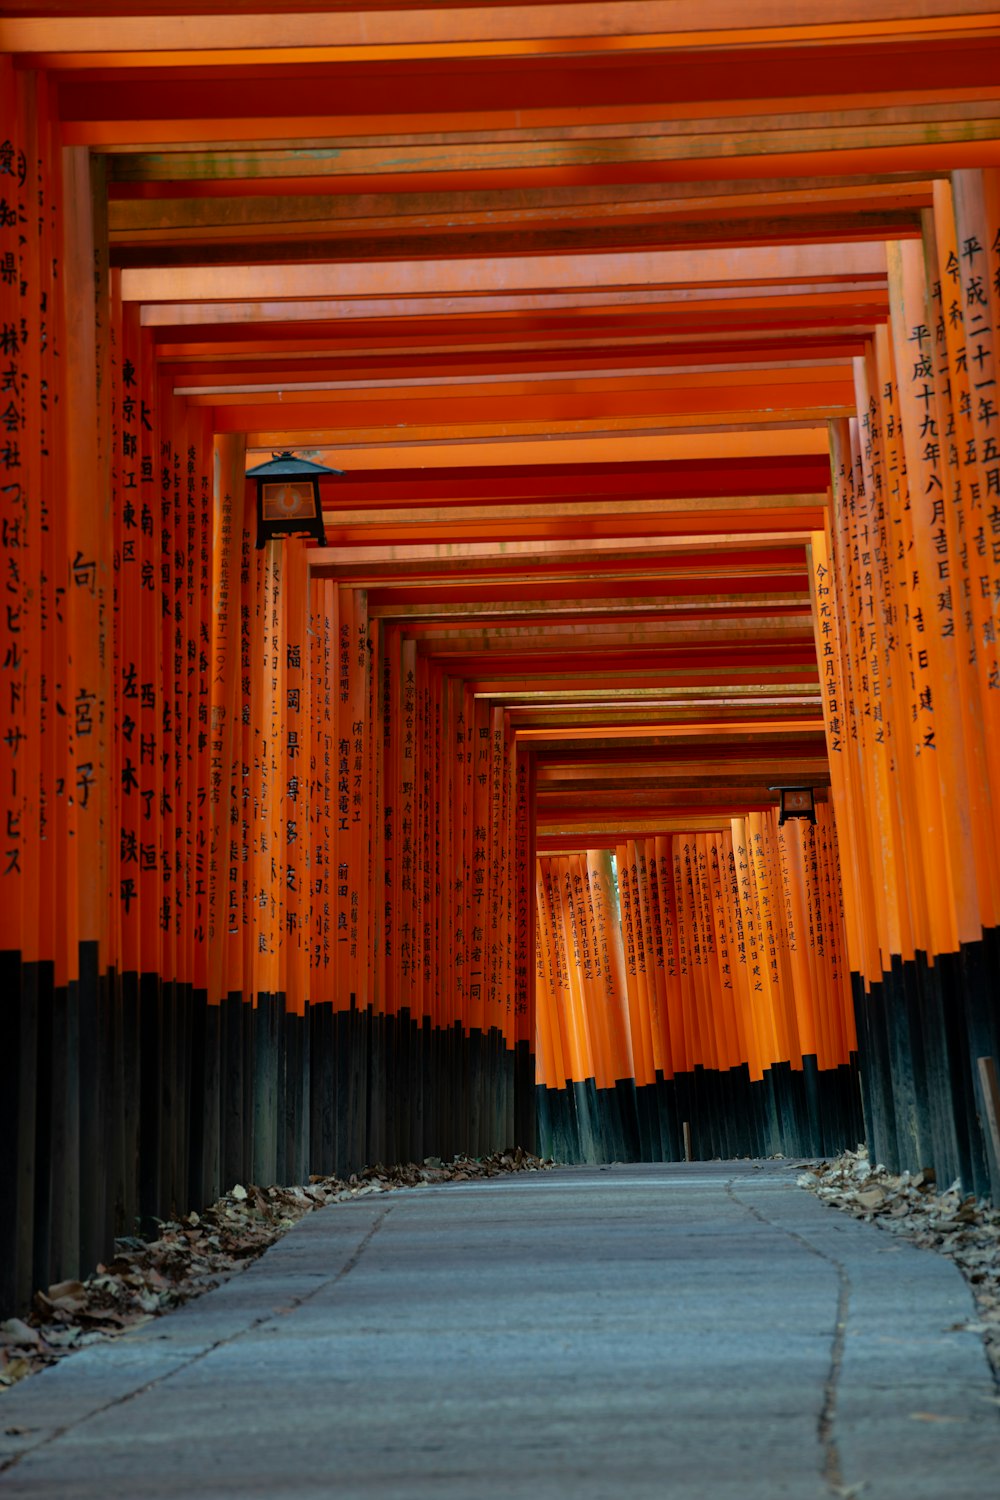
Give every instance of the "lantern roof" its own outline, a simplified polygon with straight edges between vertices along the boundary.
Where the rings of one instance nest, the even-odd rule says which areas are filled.
[[[322,475],[330,475],[341,476],[344,471],[298,457],[289,450],[273,455],[271,459],[246,471],[247,477],[263,478],[300,477],[318,477]]]

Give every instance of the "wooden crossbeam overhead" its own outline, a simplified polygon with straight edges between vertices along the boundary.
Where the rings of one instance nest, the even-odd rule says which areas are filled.
[[[886,0],[867,5],[857,0],[785,0],[769,7],[766,26],[747,25],[747,10],[732,0],[592,0],[547,6],[470,4],[391,9],[377,5],[325,6],[239,6],[239,29],[233,29],[234,6],[122,6],[106,3],[82,19],[74,6],[21,6],[0,23],[0,43],[6,51],[55,54],[59,58],[135,60],[145,67],[194,55],[204,61],[226,61],[225,52],[237,49],[236,63],[244,64],[260,52],[294,62],[300,52],[338,54],[353,60],[411,50],[419,57],[487,54],[501,48],[505,56],[554,52],[735,43],[868,37],[929,38],[996,31],[997,18],[990,0],[936,0],[933,5]],[[184,19],[174,26],[164,26],[159,18],[167,13]]]
[[[759,116],[767,99],[780,100],[783,112],[914,106],[993,97],[996,37],[983,34],[973,42],[957,40],[889,47],[872,42],[755,49],[755,68],[747,69],[739,49],[659,50],[654,58],[565,54],[554,60],[539,55],[522,57],[515,75],[501,64],[466,59],[417,68],[390,64],[271,64],[267,96],[255,100],[262,113],[247,115],[247,91],[225,66],[161,67],[148,58],[149,66],[105,68],[83,59],[59,79],[63,132],[69,141],[119,151],[148,149],[150,141],[186,145],[193,139],[312,139],[331,134],[367,135],[410,129],[418,119],[426,132],[469,129],[543,128],[565,121],[571,110],[577,123],[712,118],[721,113]]]
[[[499,261],[490,283],[510,292],[539,288],[677,288],[683,300],[689,300],[692,288],[708,286],[786,286],[800,281],[808,291],[816,282],[881,282],[886,276],[885,250],[881,245],[845,244],[838,246],[751,248],[705,251],[695,263],[681,251],[636,252],[546,257],[511,256]],[[482,274],[462,260],[395,264],[391,273],[383,262],[340,265],[336,271],[307,264],[279,269],[262,266],[222,270],[214,267],[134,270],[122,272],[122,298],[142,302],[262,302],[319,298],[411,297],[480,295],[484,290]]]
[[[548,543],[518,544],[465,543],[454,545],[444,538],[434,545],[393,548],[358,547],[345,556],[328,549],[316,548],[309,559],[314,574],[341,578],[369,588],[375,575],[390,578],[422,577],[433,571],[441,576],[480,574],[512,575],[543,567],[548,575],[569,571],[583,577],[596,570],[604,577],[616,572],[625,577],[668,575],[674,578],[697,578],[801,571],[804,565],[801,537],[779,533],[765,539],[734,534],[709,538],[693,534],[674,538],[655,535],[613,545],[581,537],[568,544]]]
[[[760,366],[734,370],[719,368],[704,373],[690,368],[682,373],[662,372],[655,369],[591,370],[566,373],[540,371],[517,378],[501,375],[420,377],[406,382],[311,380],[285,388],[284,382],[220,386],[208,389],[175,387],[175,393],[186,396],[190,405],[214,405],[218,396],[226,396],[230,405],[273,404],[277,397],[307,402],[327,401],[332,404],[370,400],[401,402],[437,399],[481,399],[495,402],[521,397],[542,398],[569,395],[612,397],[630,392],[672,394],[676,405],[683,408],[685,395],[695,407],[699,401],[722,400],[724,391],[745,396],[747,387],[779,392],[793,384],[808,392],[813,404],[826,397],[835,403],[854,374],[846,359],[838,365],[795,364],[794,369],[769,370]]]
[[[422,357],[401,351],[379,362],[369,353],[335,363],[332,355],[315,354],[306,368],[292,353],[265,366],[260,357],[191,361],[161,358],[164,375],[172,377],[175,396],[239,394],[243,392],[279,393],[292,384],[297,389],[379,391],[395,387],[417,391],[452,382],[495,388],[502,383],[516,381],[534,386],[553,379],[606,380],[654,377],[664,380],[710,383],[714,375],[722,382],[740,376],[761,378],[776,367],[778,350],[710,351],[681,351],[648,345],[608,347],[599,352],[586,348],[515,348],[491,351],[472,349]],[[846,344],[797,346],[795,358],[786,358],[781,367],[789,379],[817,380],[847,372],[851,355],[863,353],[863,347]],[[357,471],[352,469],[348,477],[353,482]]]
[[[910,171],[942,170],[949,159],[996,161],[997,107],[993,101],[971,101],[950,108],[932,105],[908,111],[911,120],[880,120],[868,111],[850,112],[834,132],[822,117],[713,121],[711,131],[683,132],[671,121],[655,133],[651,125],[594,126],[588,141],[569,128],[564,139],[551,138],[557,128],[516,139],[471,140],[460,134],[446,144],[431,145],[389,137],[377,144],[314,146],[304,150],[232,151],[231,171],[258,194],[281,183],[294,193],[327,192],[338,185],[351,192],[381,176],[395,191],[442,191],[457,176],[466,188],[497,189],[513,187],[520,177],[538,186],[603,181],[616,169],[629,181],[702,180],[707,164],[740,177],[760,177],[828,170],[841,159],[847,172],[888,170],[889,153]],[[114,187],[141,184],[148,197],[175,196],[178,182],[197,193],[196,184],[214,185],[221,170],[217,152],[186,154],[176,150],[164,153],[134,153],[113,157],[108,176]]]
[[[324,510],[327,544],[340,548],[389,536],[395,541],[424,542],[434,539],[445,525],[456,541],[506,537],[515,540],[567,538],[574,536],[617,537],[648,535],[651,530],[666,534],[689,532],[696,523],[706,532],[731,532],[736,528],[766,532],[778,527],[785,532],[797,526],[810,533],[823,525],[824,511],[822,496],[790,508],[776,504],[744,509],[703,505],[696,508],[662,507],[657,502],[621,504],[612,512],[601,502],[581,503],[576,507],[552,511],[543,505],[517,506],[494,505],[486,516],[480,507],[452,507],[425,512],[406,509],[366,512],[361,516],[339,510]]]
[[[637,431],[614,434],[576,434],[556,430],[541,437],[527,436],[496,437],[491,445],[441,439],[418,444],[412,437],[394,441],[384,435],[372,442],[357,441],[330,446],[328,430],[317,432],[285,427],[270,431],[245,434],[248,452],[267,452],[292,446],[330,463],[346,448],[352,460],[406,473],[433,467],[494,467],[499,456],[508,457],[514,465],[535,465],[556,469],[579,464],[661,462],[665,465],[692,463],[699,456],[754,462],[765,458],[767,471],[785,475],[797,458],[814,478],[818,468],[829,474],[826,423],[777,423],[749,428],[719,428],[687,432]]]

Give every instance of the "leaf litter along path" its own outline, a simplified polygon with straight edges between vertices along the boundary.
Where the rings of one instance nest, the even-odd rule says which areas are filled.
[[[480,1158],[457,1156],[448,1164],[433,1155],[418,1163],[370,1166],[344,1180],[331,1176],[313,1176],[302,1186],[263,1188],[238,1184],[201,1213],[192,1212],[177,1221],[158,1221],[161,1233],[154,1241],[129,1236],[115,1241],[115,1256],[84,1281],[67,1280],[35,1293],[30,1313],[0,1322],[0,1392],[83,1347],[120,1335],[203,1294],[246,1267],[307,1214],[317,1209],[401,1188],[496,1177],[505,1173],[548,1170],[555,1164],[518,1148]]]
[[[883,1165],[871,1165],[865,1147],[810,1167],[797,1180],[824,1201],[920,1246],[950,1257],[968,1282],[976,1304],[977,1321],[958,1325],[964,1331],[981,1334],[996,1383],[1000,1389],[1000,1209],[970,1195],[963,1195],[957,1183],[938,1193],[934,1172],[928,1169],[915,1173],[890,1174]]]

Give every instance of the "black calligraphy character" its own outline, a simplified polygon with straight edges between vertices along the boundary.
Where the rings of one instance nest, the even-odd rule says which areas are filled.
[[[77,777],[76,786],[77,796],[76,800],[79,807],[84,810],[88,807],[90,788],[96,784],[96,779],[93,773],[93,762],[77,763]]]
[[[90,735],[93,731],[92,705],[96,702],[96,694],[80,687],[74,704],[76,732],[78,736]]]
[[[92,560],[85,560],[82,552],[78,549],[71,565],[71,571],[75,585],[79,587],[86,587],[91,594],[95,593],[96,575],[96,562]]]
[[[134,790],[138,791],[138,782],[135,768],[130,757],[127,757],[122,768],[121,775],[123,795],[131,795]]]

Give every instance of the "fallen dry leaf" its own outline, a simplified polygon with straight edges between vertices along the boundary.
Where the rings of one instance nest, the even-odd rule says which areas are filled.
[[[46,1327],[44,1338],[46,1344],[55,1349],[68,1348],[78,1344],[83,1335],[81,1327],[56,1328]]]
[[[39,1340],[39,1332],[27,1324],[21,1319],[15,1317],[7,1320],[0,1325],[0,1343],[10,1346],[23,1347],[35,1346]]]
[[[65,1299],[72,1300],[77,1300],[85,1296],[85,1289],[83,1283],[78,1280],[68,1280],[52,1285],[48,1289],[47,1295],[54,1303]]]

